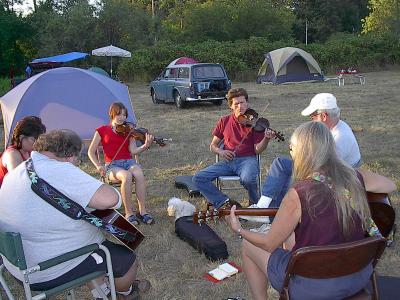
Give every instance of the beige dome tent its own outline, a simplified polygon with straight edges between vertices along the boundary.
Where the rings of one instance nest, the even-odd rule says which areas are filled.
[[[314,81],[323,81],[323,77],[322,72],[316,60],[312,56],[312,55],[301,49],[292,47],[287,47],[283,48],[277,49],[265,54],[265,58],[263,63],[259,70],[257,78],[257,83],[266,83],[279,84],[291,82]]]

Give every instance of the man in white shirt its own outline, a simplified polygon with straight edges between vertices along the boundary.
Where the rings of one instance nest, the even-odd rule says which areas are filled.
[[[131,287],[135,282],[138,264],[135,253],[123,246],[106,241],[101,231],[83,220],[74,220],[52,206],[39,196],[33,192],[24,162],[7,175],[0,190],[0,230],[8,232],[17,232],[21,234],[23,246],[28,266],[32,266],[51,258],[93,243],[102,243],[109,249],[112,259],[116,290],[121,293],[120,298],[130,293]],[[80,138],[75,132],[68,130],[56,130],[40,136],[35,143],[31,158],[37,175],[66,196],[86,209],[104,209],[113,208],[121,204],[119,193],[112,187],[103,183],[87,174],[75,166],[82,147],[82,142]],[[46,290],[95,271],[105,270],[106,266],[105,256],[102,251],[81,256],[45,270],[31,274],[30,279],[34,290]],[[6,268],[19,280],[23,280],[14,266],[3,257]]]
[[[350,127],[344,121],[340,120],[340,110],[337,104],[336,98],[333,94],[327,93],[320,93],[313,97],[308,107],[300,113],[304,116],[309,116],[311,120],[324,123],[330,130],[335,140],[337,153],[340,158],[347,163],[355,168],[361,166],[361,155],[357,141]],[[276,157],[272,163],[269,171],[262,188],[262,195],[257,204],[249,206],[253,208],[258,208],[279,207],[281,202],[287,191],[290,184],[293,166],[292,160],[287,157]],[[269,217],[241,217],[245,219],[263,222],[267,222]]]

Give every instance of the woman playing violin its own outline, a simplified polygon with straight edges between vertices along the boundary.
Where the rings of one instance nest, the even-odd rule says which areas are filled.
[[[121,192],[125,210],[125,216],[132,224],[136,225],[140,222],[147,224],[154,224],[154,217],[147,213],[145,205],[146,191],[146,185],[144,175],[140,166],[133,157],[137,154],[141,153],[149,149],[153,143],[154,137],[146,132],[144,142],[141,146],[137,146],[135,138],[131,133],[132,127],[128,126],[125,122],[128,116],[127,108],[121,102],[115,102],[110,105],[109,112],[110,124],[97,128],[88,151],[88,156],[100,174],[112,181],[118,180],[121,181]],[[135,179],[135,190],[138,203],[138,213],[134,214],[133,204],[131,200],[132,188],[132,179]],[[103,147],[106,166],[103,166],[98,160],[96,153],[97,147],[101,144]]]

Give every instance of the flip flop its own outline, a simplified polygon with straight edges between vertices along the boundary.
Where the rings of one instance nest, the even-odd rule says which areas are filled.
[[[154,217],[153,217],[149,214],[147,213],[143,215],[140,215],[140,213],[137,213],[136,216],[142,223],[149,225],[151,225],[155,223]]]
[[[140,221],[137,216],[133,215],[132,215],[127,218],[127,219],[131,224],[136,226],[139,225]]]

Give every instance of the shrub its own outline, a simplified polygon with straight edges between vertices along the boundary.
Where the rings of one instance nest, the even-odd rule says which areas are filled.
[[[1,77],[0,78],[0,96],[1,96],[7,93],[11,88],[11,83],[9,78]]]
[[[275,49],[290,46],[301,48],[311,53],[325,72],[335,72],[343,68],[352,67],[364,71],[369,71],[386,66],[400,63],[400,43],[399,39],[390,34],[378,37],[371,34],[362,35],[344,34],[336,34],[323,44],[318,43],[306,45],[297,43],[293,40],[285,40],[272,42],[264,37],[252,37],[246,40],[242,40],[221,42],[210,40],[194,44],[179,44],[163,41],[154,46],[136,51],[129,60],[122,62],[118,70],[119,76],[127,80],[148,81],[155,77],[173,60],[182,56],[192,57],[201,62],[221,63],[226,69],[230,78],[234,80],[239,79],[254,80],[260,66],[264,59],[264,54]]]

